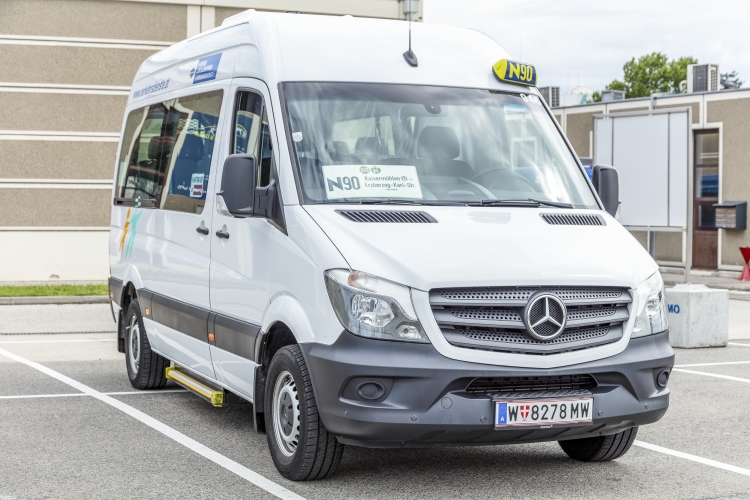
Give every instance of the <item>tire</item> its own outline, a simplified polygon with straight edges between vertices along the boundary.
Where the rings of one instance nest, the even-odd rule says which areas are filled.
[[[271,456],[278,471],[286,478],[294,481],[317,480],[331,476],[340,464],[345,448],[325,428],[319,417],[311,380],[299,345],[289,345],[278,350],[270,363],[265,392],[265,417],[266,433]]]
[[[624,455],[631,447],[637,435],[638,427],[634,427],[612,435],[595,437],[562,441],[558,442],[563,451],[571,458],[585,462],[602,462],[616,459]]]
[[[152,351],[149,343],[141,314],[138,299],[133,299],[130,304],[125,317],[124,331],[125,337],[125,357],[127,373],[132,386],[137,389],[161,389],[167,384],[166,368],[170,365],[170,361]]]

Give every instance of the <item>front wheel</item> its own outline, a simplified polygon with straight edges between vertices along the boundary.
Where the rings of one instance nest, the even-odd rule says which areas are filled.
[[[279,349],[270,363],[266,386],[265,405],[265,422],[267,439],[272,458],[277,469],[285,478],[296,481],[323,479],[333,474],[341,461],[344,448],[325,428],[320,420],[310,378],[301,349],[295,344]]]
[[[637,434],[638,427],[634,427],[612,435],[560,441],[559,444],[563,451],[571,458],[585,462],[600,462],[613,460],[618,458],[625,454],[631,447]]]

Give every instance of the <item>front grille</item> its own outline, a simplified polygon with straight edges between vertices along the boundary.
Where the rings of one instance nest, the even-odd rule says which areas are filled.
[[[597,325],[590,327],[579,328],[573,329],[566,329],[560,336],[553,340],[548,342],[541,342],[531,338],[524,331],[518,330],[504,330],[482,329],[470,328],[458,330],[463,336],[469,339],[496,342],[542,345],[559,344],[597,338],[606,336],[609,332],[609,325]]]
[[[473,379],[466,389],[466,392],[478,394],[495,393],[519,393],[553,391],[563,391],[589,389],[596,387],[596,380],[590,375],[582,375],[543,376],[529,377],[486,377]]]
[[[616,311],[616,307],[612,306],[584,306],[576,308],[571,308],[568,312],[568,320],[578,319],[601,318],[613,315]]]
[[[584,300],[617,299],[628,293],[626,289],[603,287],[508,287],[506,288],[468,288],[439,290],[435,293],[448,300],[455,301],[479,300],[496,301],[514,301],[518,300],[527,301],[531,295],[542,289],[554,293],[564,301],[569,300]]]
[[[436,223],[437,221],[427,213],[418,211],[404,211],[382,210],[337,210],[336,212],[354,222],[367,223]]]
[[[628,288],[602,287],[541,286],[537,287],[492,287],[431,290],[429,296],[434,317],[447,341],[455,346],[502,352],[544,355],[579,350],[615,342],[622,338],[624,325],[630,317],[629,306],[632,301]],[[524,309],[530,297],[540,290],[548,291],[562,300],[566,307],[567,313],[565,330],[553,341],[542,341],[532,338],[526,330],[523,320]]]
[[[598,215],[580,214],[541,214],[542,219],[549,224],[554,225],[570,225],[593,226],[603,226],[607,224],[602,217]]]
[[[515,310],[492,309],[488,308],[469,308],[457,309],[446,309],[454,316],[458,318],[470,319],[491,320],[518,321],[522,321],[520,313]]]

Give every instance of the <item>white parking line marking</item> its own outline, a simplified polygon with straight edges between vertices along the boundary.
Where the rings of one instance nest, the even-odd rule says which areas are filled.
[[[746,383],[750,383],[750,379],[747,379],[729,376],[704,372],[674,368],[673,371],[682,372],[713,377],[742,382]]]
[[[732,342],[728,342],[728,345],[736,346],[749,347],[750,347],[750,343],[742,343]]]
[[[117,340],[115,339],[70,339],[66,340],[53,340],[31,341],[0,341],[0,344],[26,344],[49,343],[59,343],[82,342],[112,342]]]
[[[90,396],[88,394],[80,393],[70,393],[66,394],[54,394],[32,395],[26,395],[4,396],[0,396],[0,399],[21,399],[44,398],[72,397],[86,396]]]
[[[152,417],[116,399],[36,362],[31,361],[0,348],[0,354],[37,370],[109,405],[120,410],[180,444],[255,485],[284,500],[305,500],[304,498],[198,442]]]
[[[65,393],[61,394],[51,394],[29,395],[0,396],[0,399],[22,399],[45,398],[70,397],[85,396],[89,397],[91,394],[79,393]],[[178,390],[170,390],[148,391],[133,391],[113,392],[101,393],[108,396],[132,395],[145,394],[176,393],[186,393],[189,391],[182,389]]]
[[[724,362],[706,363],[690,364],[674,365],[675,368],[690,367],[710,366],[729,365],[746,364],[750,364],[750,361],[736,361],[732,362]]]
[[[640,447],[661,453],[674,456],[706,465],[707,465],[744,475],[750,476],[750,470],[724,463],[673,450],[659,446],[637,440],[635,440],[633,444]]]

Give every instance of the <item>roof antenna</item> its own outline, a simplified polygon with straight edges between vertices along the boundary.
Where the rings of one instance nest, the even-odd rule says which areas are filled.
[[[410,66],[414,67],[418,67],[418,61],[416,56],[411,47],[411,27],[413,12],[411,9],[411,4],[412,0],[403,0],[408,2],[408,8],[406,13],[409,24],[409,47],[408,51],[404,52],[403,56],[406,61]]]

